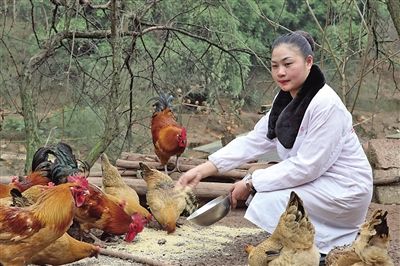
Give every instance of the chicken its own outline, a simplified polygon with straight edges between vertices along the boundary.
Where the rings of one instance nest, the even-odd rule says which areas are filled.
[[[334,265],[339,266],[345,266],[356,265],[361,262],[360,258],[358,256],[354,251],[354,250],[351,245],[345,245],[347,246],[342,246],[333,248],[326,256],[325,261],[325,265],[330,266]]]
[[[35,185],[22,192],[22,193],[17,189],[13,188],[10,192],[11,196],[9,197],[0,199],[0,205],[11,206],[22,207],[26,207],[31,205],[34,204],[41,195],[48,187],[48,186],[39,185]],[[49,183],[52,187],[54,184],[50,182],[51,183]]]
[[[136,191],[125,183],[118,171],[118,169],[109,162],[107,155],[104,152],[101,156],[102,179],[103,189],[104,192],[117,198],[119,202],[124,202],[124,210],[130,215],[137,213],[141,214],[144,217],[149,220],[151,220],[151,214],[147,209],[140,205],[139,197]]]
[[[52,153],[51,148],[41,147],[35,153],[33,157],[31,168],[31,172],[25,177],[20,176],[18,180],[14,179],[13,184],[22,192],[30,187],[34,185],[46,185],[51,181],[50,177],[51,167],[52,162],[49,158],[49,154]]]
[[[145,164],[140,162],[139,164],[143,177],[147,184],[146,200],[151,212],[154,217],[162,227],[165,230],[169,233],[173,233],[176,229],[176,223],[181,214],[185,211],[190,214],[197,209],[198,205],[195,195],[189,187],[175,187],[172,179],[166,174],[155,169],[151,169]]]
[[[24,208],[16,207],[0,206],[0,262],[3,266],[14,265],[12,266],[26,265],[31,257],[63,235],[69,228],[73,220],[75,208],[82,205],[87,194],[87,180],[79,177],[70,178],[70,182],[57,186],[51,187],[44,191],[35,204]]]
[[[133,241],[137,234],[141,232],[146,221],[144,217],[139,214],[128,215],[123,208],[123,203],[118,204],[99,188],[93,184],[89,184],[89,194],[86,198],[84,203],[75,213],[75,220],[79,223],[81,230],[88,233],[93,227],[102,230],[105,234],[121,235],[126,234],[125,241],[129,242]]]
[[[257,246],[247,245],[244,250],[249,253],[248,260],[250,266],[256,266],[267,265],[271,266],[276,265],[314,265],[319,265],[320,254],[314,243],[314,239],[315,231],[314,227],[310,221],[304,208],[302,201],[295,192],[292,191],[285,211],[281,216],[277,226],[272,235]]]
[[[153,106],[155,106],[155,111],[152,116],[151,123],[151,133],[155,152],[161,163],[165,167],[165,171],[167,174],[167,164],[170,158],[171,157],[176,155],[175,169],[171,171],[179,170],[178,163],[178,158],[185,150],[187,143],[186,128],[179,125],[171,108],[171,102],[174,96],[161,93],[158,98],[152,98],[151,100],[158,99]]]
[[[387,223],[387,211],[383,211],[378,209],[372,215],[371,219],[363,224],[360,229],[359,235],[352,245],[343,249],[337,248],[328,253],[326,260],[326,265],[349,266],[364,266],[373,265],[392,266],[394,264],[388,253],[389,242],[390,240],[389,229]]]
[[[362,265],[394,265],[391,259],[388,254],[389,241],[390,241],[389,229],[387,223],[387,211],[383,212],[382,210],[376,210],[373,214],[371,220],[361,226],[360,234],[353,244],[354,249],[357,255],[360,257],[364,264]]]
[[[0,199],[3,198],[10,197],[10,192],[11,190],[16,188],[16,185],[12,182],[15,182],[16,178],[15,176],[10,184],[4,184],[0,183]]]
[[[50,178],[53,183],[57,185],[63,183],[67,182],[67,177],[71,175],[77,175],[75,174],[84,175],[86,178],[89,174],[89,165],[85,162],[76,159],[75,155],[73,153],[72,149],[69,145],[65,143],[59,142],[57,145],[49,147],[49,153],[55,156],[55,158],[50,168]]]
[[[88,257],[97,257],[100,251],[100,247],[92,244],[76,240],[75,238],[71,237],[68,233],[64,233],[63,235],[54,242],[36,254],[30,259],[30,263],[40,265],[61,265],[74,262],[82,259]]]
[[[13,183],[18,190],[22,192],[31,187],[35,185],[42,185],[46,186],[51,181],[41,170],[37,170],[32,172],[28,175],[24,177],[20,176],[18,180],[13,181]]]
[[[57,184],[66,183],[68,175],[79,174],[88,175],[88,165],[85,163],[79,164],[74,155],[70,146],[67,144],[61,142],[54,146],[44,147],[39,148],[35,153],[32,161],[31,172],[25,177],[20,177],[19,180],[14,180],[13,184],[22,192],[33,185],[46,185],[50,182]],[[49,154],[55,157],[54,161],[50,161]]]

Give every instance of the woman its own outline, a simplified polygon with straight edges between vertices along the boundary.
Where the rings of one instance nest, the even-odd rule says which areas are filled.
[[[283,161],[265,169],[258,169],[232,186],[232,201],[234,208],[239,200],[247,200],[252,190],[256,192],[247,209],[245,217],[253,223],[271,233],[277,225],[279,217],[285,209],[291,191],[295,191],[302,199],[316,230],[315,242],[321,254],[326,254],[335,246],[350,244],[356,237],[359,225],[364,221],[372,195],[373,184],[371,167],[352,127],[352,117],[333,89],[325,83],[325,78],[319,67],[313,64],[314,41],[308,33],[299,31],[278,37],[273,44],[271,62],[273,79],[281,89],[274,100],[272,108],[255,126],[253,130],[246,135],[235,139],[226,146],[209,156],[209,160],[182,175],[178,185],[195,187],[201,179],[214,174],[227,171],[254,159],[275,148]]]

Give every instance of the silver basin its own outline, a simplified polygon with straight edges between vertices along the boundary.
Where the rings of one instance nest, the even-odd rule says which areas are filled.
[[[227,215],[231,209],[230,194],[226,196],[220,196],[214,199],[203,206],[191,214],[187,219],[187,220],[199,225],[203,226],[207,226],[211,225],[215,223]]]

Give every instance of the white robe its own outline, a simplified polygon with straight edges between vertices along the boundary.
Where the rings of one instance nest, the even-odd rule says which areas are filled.
[[[254,171],[252,178],[253,184],[257,192],[248,207],[245,218],[270,233],[274,231],[280,216],[284,212],[291,191],[295,191],[302,199],[309,216],[316,229],[315,241],[320,252],[326,254],[335,246],[350,244],[356,237],[359,227],[364,221],[372,196],[373,187],[372,170],[365,154],[352,126],[352,117],[336,93],[328,85],[324,85],[314,97],[310,103],[304,115],[295,143],[291,149],[284,148],[275,137],[272,141],[266,137],[268,126],[269,113],[262,117],[251,132],[244,136],[236,138],[227,145],[209,156],[209,160],[215,165],[220,172],[225,172],[257,158],[267,152],[276,149],[282,161],[268,168]]]

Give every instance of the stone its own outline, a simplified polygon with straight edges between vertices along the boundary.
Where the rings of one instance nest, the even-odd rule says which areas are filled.
[[[398,185],[382,186],[374,186],[374,195],[373,202],[375,202],[381,204],[400,204],[400,184],[396,184]]]
[[[398,182],[398,181],[400,177],[400,168],[391,168],[386,170],[378,169],[374,169],[373,172],[374,184],[379,185],[385,184],[389,184],[394,182]]]
[[[400,168],[400,139],[373,139],[369,141],[368,146],[367,155],[370,162],[373,168],[376,169]]]

